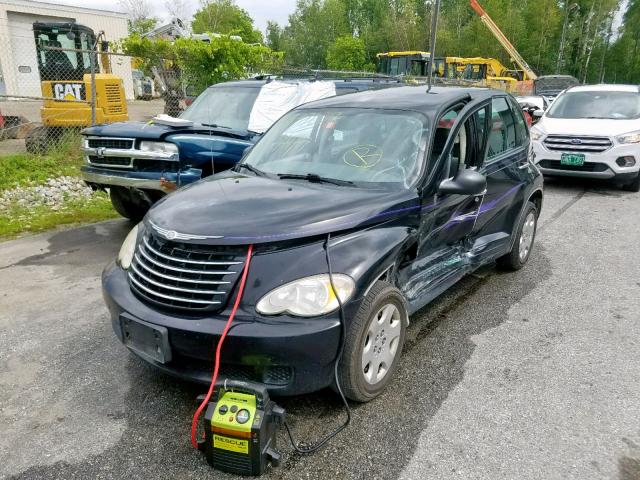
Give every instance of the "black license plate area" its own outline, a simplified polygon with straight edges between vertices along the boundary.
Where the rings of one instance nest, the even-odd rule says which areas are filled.
[[[123,335],[123,343],[129,348],[138,354],[150,360],[164,364],[170,361],[172,356],[168,338],[168,330],[164,327],[151,324],[124,314],[120,316]]]

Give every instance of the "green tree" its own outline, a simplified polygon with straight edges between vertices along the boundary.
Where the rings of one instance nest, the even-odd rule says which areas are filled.
[[[139,18],[137,19],[128,19],[127,22],[129,34],[136,33],[141,35],[146,33],[154,29],[157,25],[159,19],[153,18]]]
[[[326,64],[329,69],[340,70],[358,71],[371,70],[374,66],[367,62],[367,57],[364,43],[362,39],[349,36],[342,36],[335,39],[328,49],[326,59]]]
[[[254,28],[253,21],[247,12],[236,5],[234,0],[211,0],[195,13],[191,26],[194,33],[216,33],[228,35],[239,35],[245,43],[262,43],[263,39],[260,31]]]
[[[266,45],[270,48],[275,51],[281,51],[283,46],[282,45],[282,37],[283,33],[280,27],[277,22],[269,21],[267,22],[266,37]]]
[[[182,97],[182,89],[187,86],[195,88],[196,92],[202,92],[208,85],[230,80],[245,78],[253,74],[276,71],[281,68],[282,54],[261,45],[253,45],[232,39],[228,36],[211,39],[210,43],[190,38],[179,38],[172,42],[166,40],[144,38],[134,33],[115,46],[126,54],[137,58],[142,70],[149,75],[159,76],[166,87],[162,93],[165,100],[167,113],[174,114],[178,99]]]
[[[328,48],[338,36],[351,34],[343,0],[298,0],[297,7],[294,13],[289,16],[289,25],[283,29],[282,43],[286,61],[291,64],[301,66],[324,67]]]

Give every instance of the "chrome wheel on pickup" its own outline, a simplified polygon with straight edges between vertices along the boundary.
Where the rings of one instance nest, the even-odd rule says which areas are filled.
[[[405,301],[399,290],[388,283],[379,281],[372,287],[362,303],[357,314],[347,327],[344,353],[339,366],[339,380],[345,395],[352,400],[366,402],[378,396],[390,382],[400,360],[408,318]]]

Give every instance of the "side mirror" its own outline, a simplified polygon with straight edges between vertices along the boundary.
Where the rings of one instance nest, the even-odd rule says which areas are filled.
[[[438,189],[438,193],[443,194],[474,195],[480,195],[485,192],[487,185],[486,177],[475,170],[469,169],[461,170],[456,177],[442,181]]]
[[[537,119],[539,119],[543,116],[544,112],[543,110],[538,109],[533,111],[533,117]]]

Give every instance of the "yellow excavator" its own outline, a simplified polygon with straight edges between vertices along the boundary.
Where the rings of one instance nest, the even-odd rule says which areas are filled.
[[[511,70],[507,68],[498,60],[493,58],[473,57],[434,57],[433,70],[434,77],[454,81],[498,88],[510,91],[516,91],[518,83],[528,79],[528,75],[520,70]],[[401,51],[397,52],[377,53],[378,64],[377,73],[393,76],[426,77],[430,53],[422,51]]]
[[[42,125],[31,130],[25,137],[25,146],[29,153],[42,153],[59,140],[66,130],[86,127],[96,123],[109,123],[129,120],[122,79],[112,73],[108,53],[108,44],[102,31],[96,36],[91,28],[72,22],[35,22],[33,26],[41,85],[41,89],[44,100],[41,110]],[[95,92],[92,92],[92,64],[94,73]],[[90,106],[95,101],[95,115]]]

